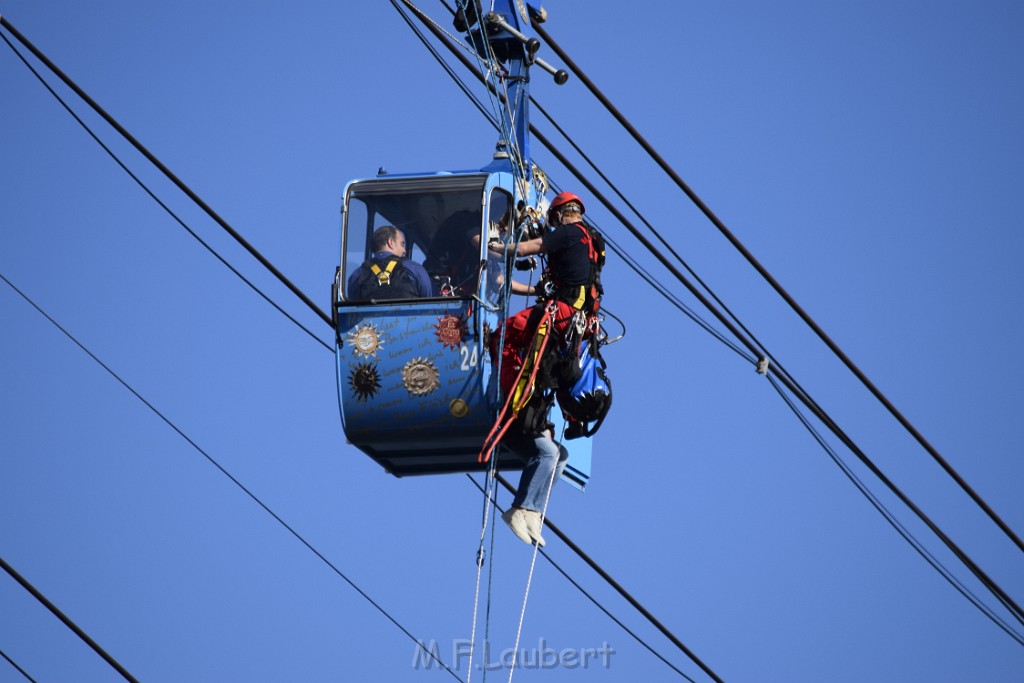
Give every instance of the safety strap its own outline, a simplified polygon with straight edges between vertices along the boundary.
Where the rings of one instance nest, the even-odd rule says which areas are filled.
[[[390,279],[393,272],[398,263],[397,260],[390,260],[384,269],[382,269],[376,264],[371,264],[371,270],[377,278],[380,286],[390,285]]]
[[[494,425],[487,436],[478,457],[478,462],[487,463],[498,444],[520,412],[533,396],[536,378],[540,367],[539,360],[542,356],[551,335],[547,333],[553,323],[557,307],[554,301],[549,301],[543,317],[539,322],[527,355],[513,385],[514,389],[510,391]]]
[[[371,264],[371,270],[378,280],[378,285],[383,286],[390,285],[391,276],[398,263],[398,259],[391,259],[383,270],[375,263]]]

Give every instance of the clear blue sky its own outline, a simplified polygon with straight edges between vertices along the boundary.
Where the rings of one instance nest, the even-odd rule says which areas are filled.
[[[1024,281],[1018,183],[1024,175],[1024,8],[1013,2],[623,2],[551,0],[548,30],[786,288],[1015,530],[1024,534],[1023,364],[1020,358]],[[593,483],[584,495],[559,485],[549,515],[727,682],[1024,681],[1024,650],[957,594],[871,508],[747,363],[702,332],[613,258],[606,269],[606,307],[626,321],[629,336],[606,352],[615,386],[615,408],[596,440]],[[144,195],[39,85],[5,45],[0,45],[0,269],[414,634],[437,643],[450,664],[452,641],[469,637],[482,498],[463,475],[396,480],[345,442],[337,410],[333,356],[254,294]],[[0,287],[0,554],[142,681],[453,680],[446,673],[414,669],[414,644],[167,426],[5,285]],[[0,11],[324,309],[337,260],[340,197],[345,181],[377,172],[475,168],[488,162],[496,136],[386,2],[1,2]],[[1024,601],[1024,559],[804,327],[573,79],[561,89],[538,73],[532,90],[742,319],[883,469],[1019,602]],[[526,648],[615,648],[610,667],[516,672],[515,680],[669,680],[679,677],[596,609],[544,561],[539,561],[522,632]],[[6,575],[0,573],[0,647],[39,681],[115,681],[118,676]],[[292,314],[329,342],[330,330],[74,99],[75,107],[185,221]],[[490,635],[495,653],[512,646],[530,551],[504,529],[498,529]],[[707,679],[556,540],[550,554],[614,613],[692,678]],[[670,279],[597,202],[588,202],[593,220],[666,282]],[[871,487],[974,590],[977,584],[868,476]],[[535,160],[564,187],[578,186],[538,144]],[[0,659],[0,683],[24,680]],[[423,8],[439,19],[447,12],[433,0]]]

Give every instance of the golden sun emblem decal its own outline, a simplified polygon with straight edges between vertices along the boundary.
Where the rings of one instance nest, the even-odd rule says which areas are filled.
[[[438,368],[427,359],[419,357],[406,363],[402,371],[403,384],[411,395],[424,396],[436,390],[440,385]]]
[[[347,342],[353,349],[353,353],[363,356],[365,358],[372,356],[376,357],[376,352],[383,344],[380,334],[375,325],[371,323],[365,323],[347,334]]]
[[[446,348],[456,349],[461,343],[466,334],[466,325],[465,321],[461,315],[449,314],[439,318],[435,328],[437,338]]]

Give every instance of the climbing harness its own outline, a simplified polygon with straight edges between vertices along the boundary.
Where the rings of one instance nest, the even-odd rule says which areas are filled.
[[[401,263],[401,259],[395,256],[387,256],[380,258],[371,258],[364,262],[363,267],[357,275],[349,296],[356,300],[375,300],[413,298],[419,297],[419,287],[412,272]]]
[[[546,305],[542,318],[538,323],[526,357],[521,363],[514,381],[509,388],[505,387],[506,399],[495,423],[485,439],[477,461],[483,463],[489,462],[494,450],[511,425],[533,397],[537,374],[540,368],[540,359],[543,355],[551,336],[549,332],[558,310],[556,302],[551,301]],[[505,358],[505,349],[500,352],[503,361]]]

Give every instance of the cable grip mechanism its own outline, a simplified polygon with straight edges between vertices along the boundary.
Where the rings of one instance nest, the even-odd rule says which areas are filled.
[[[511,25],[499,14],[495,12],[490,12],[484,17],[488,23],[507,32],[525,45],[527,53],[527,61],[540,67],[552,75],[556,84],[561,85],[568,81],[568,73],[562,69],[557,69],[535,55],[541,45],[538,39],[528,37]]]
[[[766,356],[759,359],[757,363],[756,370],[757,374],[766,375],[769,369],[770,362],[768,357]]]

